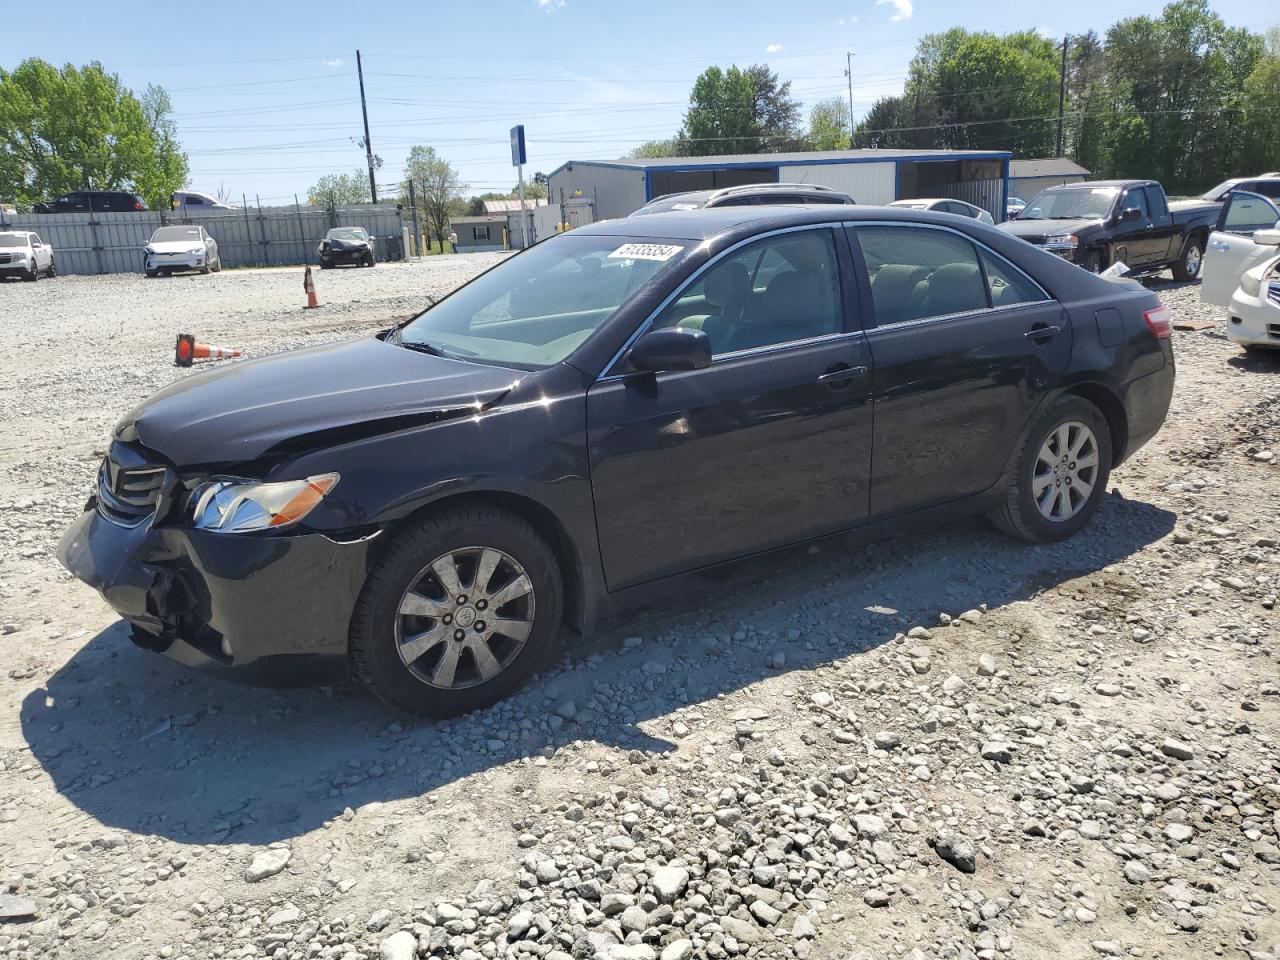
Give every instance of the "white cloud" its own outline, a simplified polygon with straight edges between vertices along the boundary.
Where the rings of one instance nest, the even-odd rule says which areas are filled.
[[[783,45],[779,43],[770,43],[766,48],[766,52],[771,54],[780,52],[783,48]]]
[[[323,64],[329,67],[338,67],[343,65],[344,61],[342,58],[335,58],[331,59],[323,59]]]
[[[876,6],[888,5],[893,7],[895,12],[889,19],[893,22],[898,22],[908,19],[912,16],[914,8],[912,0],[876,0]]]
[[[537,7],[542,10],[549,13],[553,13],[557,10],[565,7],[568,0],[535,0]]]
[[[837,22],[838,26],[852,25],[859,22],[859,18],[856,16],[852,16],[845,18],[840,18]]]

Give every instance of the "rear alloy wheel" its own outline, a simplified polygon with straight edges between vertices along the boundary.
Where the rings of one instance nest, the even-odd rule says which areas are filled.
[[[1187,239],[1178,261],[1173,265],[1172,272],[1175,280],[1182,282],[1188,282],[1196,280],[1199,276],[1202,267],[1204,250],[1203,241],[1195,237]]]
[[[531,526],[517,516],[487,506],[441,512],[403,530],[371,573],[362,592],[352,621],[351,648],[355,670],[381,699],[398,709],[435,716],[451,716],[490,704],[513,690],[524,677],[546,663],[559,633],[562,598],[561,574],[554,553]]]
[[[1013,536],[1035,543],[1048,543],[1070,537],[1087,525],[1104,494],[1112,457],[1110,429],[1098,408],[1082,398],[1067,395],[1055,402],[1028,436],[1017,465],[1015,478],[1004,503],[989,516],[996,526]]]

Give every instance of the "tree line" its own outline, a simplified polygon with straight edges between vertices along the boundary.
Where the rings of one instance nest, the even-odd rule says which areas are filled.
[[[1228,176],[1280,170],[1280,27],[1262,35],[1226,25],[1204,0],[1174,0],[1157,16],[1121,19],[1102,35],[1092,32],[1066,39],[1063,153],[1099,177],[1149,177],[1161,180],[1172,192],[1199,192]],[[1028,30],[1001,35],[956,28],[919,40],[902,94],[879,98],[851,131],[848,104],[838,96],[812,104],[806,124],[789,84],[763,64],[709,68],[695,80],[682,126],[671,138],[644,143],[631,152],[632,157],[681,156],[838,149],[849,147],[1011,150],[1017,158],[1055,156],[1063,45]]]

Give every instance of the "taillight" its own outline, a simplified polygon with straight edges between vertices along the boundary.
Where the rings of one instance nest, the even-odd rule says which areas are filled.
[[[1172,310],[1166,305],[1162,303],[1157,306],[1144,312],[1144,320],[1156,339],[1170,339],[1172,335]]]
[[[133,209],[136,211],[140,211],[144,209],[141,203],[136,200]]]

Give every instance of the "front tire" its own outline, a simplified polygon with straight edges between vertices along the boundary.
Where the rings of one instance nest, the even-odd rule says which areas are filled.
[[[1172,267],[1173,278],[1180,282],[1189,282],[1198,279],[1202,268],[1204,250],[1203,241],[1197,237],[1190,237],[1185,243],[1178,260]]]
[[[1015,477],[1003,503],[989,515],[995,526],[1014,537],[1034,543],[1049,543],[1072,537],[1089,523],[1106,489],[1112,458],[1111,430],[1100,410],[1084,398],[1068,395],[1055,401],[1028,434],[1015,469]]]
[[[40,279],[40,274],[34,262],[32,262],[30,269],[24,279],[28,282],[36,282]]]
[[[1095,274],[1100,273],[1104,266],[1102,262],[1102,256],[1100,252],[1096,250],[1090,250],[1085,252],[1079,266],[1088,271]]]
[[[379,698],[397,709],[437,717],[455,716],[490,704],[509,694],[526,676],[544,666],[557,649],[563,597],[562,574],[554,552],[532,526],[518,516],[489,506],[448,509],[418,521],[402,530],[368,576],[352,618],[350,646],[354,670]]]
[[[55,262],[52,258],[46,272],[46,277],[51,279],[57,276]]]

